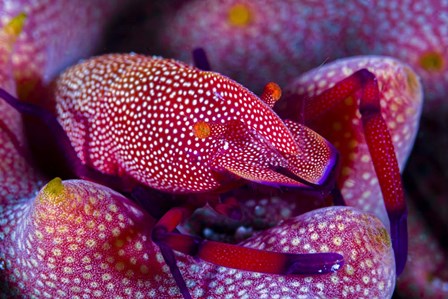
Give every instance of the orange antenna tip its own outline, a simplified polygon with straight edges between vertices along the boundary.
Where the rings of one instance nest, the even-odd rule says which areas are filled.
[[[193,133],[197,138],[202,139],[209,137],[211,133],[211,128],[209,124],[204,121],[199,121],[193,125]]]

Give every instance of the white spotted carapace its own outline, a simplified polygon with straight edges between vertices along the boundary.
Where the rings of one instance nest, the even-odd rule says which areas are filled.
[[[69,69],[58,78],[55,89],[57,116],[82,163],[110,175],[127,176],[156,189],[172,192],[198,192],[220,188],[228,173],[232,173],[238,177],[266,184],[307,187],[326,184],[336,162],[336,152],[327,141],[304,126],[290,122],[284,123],[271,109],[272,103],[271,99],[279,97],[279,89],[267,88],[262,100],[238,83],[217,73],[201,70],[178,61],[134,54],[110,54],[90,59]]]

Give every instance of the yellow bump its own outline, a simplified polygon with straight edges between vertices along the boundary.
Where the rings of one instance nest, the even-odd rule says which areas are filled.
[[[125,266],[124,263],[120,262],[119,262],[115,265],[115,269],[118,271],[120,271],[124,270]]]
[[[414,71],[407,67],[404,70],[405,74],[406,72],[407,85],[409,89],[411,95],[415,95],[420,89],[420,85],[419,80],[416,75]]]
[[[444,60],[443,56],[439,53],[435,52],[427,52],[420,57],[419,62],[420,65],[424,70],[429,71],[441,71],[444,67]]]
[[[4,28],[5,33],[16,37],[22,32],[25,21],[27,17],[25,13],[21,13],[15,17],[9,21],[10,22],[6,24]]]
[[[123,246],[124,245],[124,241],[121,239],[117,239],[114,244],[115,246],[119,248]]]
[[[196,137],[200,139],[204,139],[210,136],[211,132],[211,128],[209,124],[203,121],[199,121],[193,125],[193,133]]]
[[[65,188],[63,184],[61,179],[57,176],[56,178],[50,181],[42,190],[42,192],[40,198],[41,202],[48,202],[53,204],[57,204],[61,202],[65,199]]]
[[[348,144],[349,148],[353,149],[357,147],[358,145],[358,143],[356,139],[351,139],[353,140],[350,140]]]
[[[149,272],[149,270],[147,266],[143,265],[140,267],[140,272],[143,274],[148,274]]]
[[[384,247],[388,249],[389,248],[391,247],[391,241],[390,236],[386,229],[382,227],[378,227],[380,228],[373,228],[368,230],[368,234],[371,239],[373,240],[374,244],[378,246],[378,248]]]
[[[231,25],[238,26],[246,26],[251,23],[252,19],[251,12],[248,6],[241,4],[237,4],[232,6],[229,10],[228,15],[228,20]]]
[[[347,176],[351,174],[351,168],[349,167],[343,167],[342,171],[342,175],[346,175]]]
[[[353,97],[349,96],[351,97],[348,97],[345,99],[344,100],[345,105],[350,106],[352,106],[354,103]]]

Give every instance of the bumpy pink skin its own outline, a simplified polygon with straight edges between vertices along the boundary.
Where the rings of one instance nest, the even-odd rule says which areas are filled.
[[[408,205],[409,210],[408,225],[409,236],[413,236],[409,240],[409,249],[407,265],[404,271],[397,280],[397,289],[399,294],[407,298],[448,298],[448,273],[447,252],[441,248],[438,241],[431,232],[422,216],[411,201]]]
[[[20,294],[26,298],[32,295],[48,295],[53,298],[89,295],[104,297],[114,296],[151,297],[171,296],[179,299],[179,293],[157,248],[150,240],[150,231],[154,221],[135,204],[108,188],[89,182],[76,180],[62,182],[55,179],[42,189],[35,198],[21,204],[5,206],[1,213],[6,222],[1,227],[2,232],[8,231],[0,248],[7,267],[3,274],[12,291]],[[218,297],[229,294],[244,298],[262,298],[280,295],[295,298],[299,292],[305,299],[321,296],[357,298],[368,295],[374,298],[390,298],[395,282],[394,263],[390,240],[385,228],[377,218],[350,208],[340,207],[317,210],[289,220],[246,241],[242,245],[269,250],[292,252],[319,252],[336,251],[346,256],[346,265],[340,271],[327,275],[309,277],[269,275],[234,270],[196,261],[192,258],[178,254],[178,264],[193,298]]]
[[[65,298],[69,296],[88,294],[99,297],[116,295],[141,297],[137,291],[154,289],[161,284],[155,284],[154,277],[159,276],[165,280],[171,281],[169,275],[158,260],[163,261],[161,257],[156,258],[155,248],[150,239],[150,230],[154,221],[134,204],[117,193],[105,187],[84,181],[69,181],[62,183],[56,179],[40,191],[37,197],[17,205],[6,206],[2,213],[2,218],[8,220],[2,227],[2,232],[7,232],[5,240],[1,244],[2,257],[6,262],[5,279],[13,293],[25,296],[49,296],[53,298]]]
[[[15,31],[11,23],[15,23],[11,20],[5,25],[0,27],[0,87],[4,89],[8,92],[14,95],[16,94],[16,83],[13,76],[13,54],[17,39],[21,32],[20,25],[15,27]],[[2,127],[3,130],[11,130],[11,133],[17,137],[23,143],[20,121],[20,114],[10,107],[1,100],[0,105],[1,121],[3,122]]]
[[[421,77],[424,84],[426,97],[432,102],[426,105],[436,109],[443,102],[447,108],[445,97],[448,91],[448,34],[444,31],[448,24],[448,4],[441,1],[382,1],[373,3],[359,0],[348,3],[344,1],[264,0],[255,2],[247,0],[199,0],[186,2],[183,6],[165,20],[161,36],[162,44],[173,57],[183,60],[189,60],[188,53],[194,47],[202,47],[207,51],[213,69],[228,75],[254,90],[260,91],[266,82],[273,81],[283,85],[302,72],[341,57],[371,54],[393,56],[409,64]],[[251,20],[245,25],[233,25],[229,20],[229,10],[238,3],[247,6]],[[427,53],[435,53],[441,62],[439,67],[424,66],[421,61]]]
[[[44,0],[7,0],[0,2],[0,26],[4,25],[20,13],[25,13],[27,17],[23,31],[17,41],[12,59],[14,72],[14,76],[18,83],[19,95],[24,98],[28,98],[32,89],[48,83],[54,75],[70,64],[81,58],[90,55],[101,42],[101,36],[109,19],[116,10],[126,2],[122,0],[71,1],[67,0],[58,1]],[[43,96],[35,91],[34,97]]]
[[[17,200],[24,197],[28,197],[39,189],[41,185],[41,177],[31,166],[27,157],[28,153],[25,146],[20,117],[14,109],[0,101],[0,192],[0,205]]]
[[[232,295],[239,298],[273,298],[277,297],[292,298],[363,298],[367,296],[374,298],[391,298],[395,284],[395,265],[389,237],[385,228],[378,218],[349,207],[332,207],[312,211],[282,222],[278,226],[260,233],[240,244],[244,246],[266,250],[295,253],[329,252],[337,252],[343,255],[346,263],[340,271],[331,274],[319,276],[281,276],[237,271],[220,267],[208,285],[209,289],[203,296],[207,295],[221,297],[225,295]]]
[[[3,101],[0,101],[0,205],[2,206],[9,202],[13,202],[21,198],[28,197],[39,188],[39,176],[28,163],[29,162],[25,157],[27,154],[25,140],[22,127],[21,119],[21,115],[15,110]],[[14,95],[16,86],[12,73],[11,55],[17,36],[10,32],[9,33],[2,28],[0,32],[0,87],[1,87]]]
[[[341,159],[342,167],[338,182],[342,189],[341,191],[348,205],[373,213],[387,224],[388,222],[384,207],[380,189],[365,140],[359,113],[355,99],[346,99],[332,107],[314,107],[312,97],[331,87],[336,83],[362,68],[368,68],[377,78],[381,95],[380,103],[382,108],[381,113],[388,126],[396,152],[401,171],[412,148],[418,128],[419,119],[422,107],[422,88],[418,78],[410,67],[393,58],[378,56],[360,56],[346,59],[342,59],[310,71],[295,79],[285,90],[286,99],[279,102],[277,107],[280,115],[285,114],[289,117],[302,117],[305,124],[330,140],[341,153]],[[301,115],[302,105],[308,106]]]
[[[302,295],[306,298],[315,298],[321,296],[332,298],[360,298],[367,295],[373,298],[391,298],[395,283],[395,265],[389,237],[385,228],[377,218],[349,207],[332,207],[312,211],[297,217],[285,221],[276,227],[260,234],[242,243],[243,245],[266,250],[272,250],[286,252],[295,252],[299,251],[308,252],[337,252],[343,255],[346,263],[341,270],[328,276],[316,276],[305,278],[301,281],[288,277],[277,277],[264,280],[263,276],[249,292],[249,298],[263,297],[263,292],[266,296],[281,295],[286,294],[292,297]],[[270,288],[280,282],[285,288],[281,291]]]

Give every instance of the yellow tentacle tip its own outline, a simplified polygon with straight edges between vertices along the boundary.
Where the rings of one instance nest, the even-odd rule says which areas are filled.
[[[63,184],[61,178],[57,177],[52,180],[42,189],[40,198],[41,202],[44,201],[49,202],[55,204],[57,204],[64,200],[65,196],[65,190],[66,190]]]
[[[420,57],[419,62],[420,65],[424,70],[432,72],[436,72],[444,70],[445,64],[444,58],[440,53],[436,52],[428,52],[426,53]]]
[[[404,70],[406,77],[406,79],[407,87],[411,95],[415,96],[421,94],[421,86],[419,80],[419,79],[414,71],[407,67]]]
[[[22,31],[24,26],[27,15],[24,13],[20,13],[9,21],[10,22],[6,24],[4,28],[5,33],[9,34],[9,35],[17,37]]]
[[[235,4],[229,9],[228,14],[228,18],[229,24],[236,26],[245,26],[250,24],[252,20],[252,15],[250,9],[247,5],[241,4]]]
[[[375,244],[378,248],[383,248],[388,249],[392,247],[392,244],[390,236],[386,229],[382,227],[376,227],[378,228],[373,228],[368,232],[372,240],[374,240]]]

